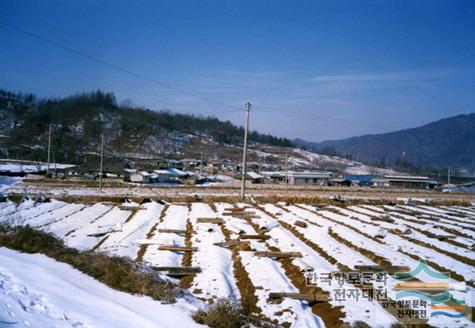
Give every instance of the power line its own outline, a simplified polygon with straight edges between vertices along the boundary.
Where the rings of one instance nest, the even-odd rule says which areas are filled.
[[[32,32],[11,24],[5,21],[0,19],[0,24],[48,44],[89,60],[93,61],[102,65],[156,85],[173,90],[180,93],[185,94],[198,99],[234,109],[215,113],[216,114],[225,114],[233,112],[237,110],[242,111],[241,107],[223,102],[215,99],[202,96],[194,93],[154,79],[142,74],[130,70],[96,57],[87,54],[69,47],[58,42]],[[291,112],[278,108],[266,106],[258,106],[256,111],[265,111],[298,118],[307,119],[349,126],[353,126],[386,130],[388,129],[404,129],[405,127],[396,126],[338,118],[329,116]]]
[[[269,112],[282,115],[305,119],[313,120],[350,126],[381,129],[381,130],[394,129],[405,129],[406,127],[376,123],[354,120],[345,119],[322,115],[309,114],[305,113],[290,112],[279,108],[264,106],[257,106],[256,111]]]
[[[111,63],[99,58],[87,54],[64,45],[58,42],[11,24],[0,19],[0,24],[17,31],[44,42],[50,45],[64,50],[79,56],[116,70],[146,81],[156,85],[170,89],[205,101],[217,104],[222,106],[231,107],[242,111],[242,108],[235,105],[229,104],[210,98],[199,95],[194,93],[171,85],[154,79],[144,75]]]

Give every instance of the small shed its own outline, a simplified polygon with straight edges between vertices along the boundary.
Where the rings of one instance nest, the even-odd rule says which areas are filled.
[[[372,180],[371,176],[367,175],[347,175],[345,178],[345,180],[349,181],[351,185],[365,186],[369,186],[371,184]]]
[[[387,179],[381,178],[372,178],[372,181],[371,186],[374,187],[389,187],[389,183],[388,183]]]
[[[261,174],[265,179],[267,181],[271,183],[276,183],[285,181],[284,180],[284,175],[279,172],[265,171],[267,172],[261,172]]]
[[[330,185],[333,186],[350,186],[351,184],[351,182],[343,178],[332,178],[329,182]]]
[[[167,170],[155,170],[152,172],[156,175],[155,182],[163,183],[170,182],[172,174]]]
[[[402,188],[417,189],[429,189],[430,185],[430,181],[428,177],[422,176],[385,176],[386,180],[387,180],[390,187]]]
[[[130,180],[131,182],[140,183],[150,183],[151,179],[151,174],[145,171],[138,171],[140,172],[131,173],[130,176]]]
[[[289,184],[296,185],[308,185],[327,186],[331,177],[331,173],[326,172],[310,171],[300,172],[290,171],[283,175],[286,176]]]
[[[246,179],[251,181],[253,183],[263,183],[264,177],[261,175],[255,172],[251,171],[246,173]]]

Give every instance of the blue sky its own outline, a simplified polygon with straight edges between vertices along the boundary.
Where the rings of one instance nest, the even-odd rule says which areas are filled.
[[[241,107],[248,101],[254,105],[251,115],[251,128],[276,135],[317,141],[384,132],[421,125],[441,118],[475,111],[475,1],[391,1],[387,0],[359,1],[286,1],[272,0],[246,1],[207,0],[193,1],[49,1],[6,1],[0,1],[0,20],[4,21],[125,69],[217,101]],[[241,125],[244,117],[241,111],[164,88],[59,49],[0,24],[0,87],[12,90],[33,92],[40,96],[62,96],[95,89],[113,91],[119,100],[130,99],[135,104],[157,110],[166,109],[173,111],[216,116]]]

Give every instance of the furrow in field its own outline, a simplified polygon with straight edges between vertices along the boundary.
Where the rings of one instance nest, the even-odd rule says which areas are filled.
[[[188,207],[184,205],[175,205],[171,204],[168,208],[166,214],[156,227],[159,230],[148,240],[154,244],[148,246],[143,258],[144,263],[152,266],[161,267],[181,267],[183,252],[179,251],[159,250],[159,246],[185,246],[185,236],[172,233],[159,232],[160,229],[176,229],[185,230],[188,214]],[[157,222],[158,216],[153,222]],[[145,238],[143,234],[141,238]]]
[[[136,259],[139,246],[136,241],[144,238],[149,230],[158,220],[163,209],[164,205],[163,205],[154,201],[140,205],[140,208],[130,217],[125,220],[120,231],[110,233],[97,249],[117,256],[125,256],[132,259]]]
[[[436,212],[432,210],[427,209],[420,207],[406,205],[404,206],[397,206],[413,212],[415,213],[424,214],[437,218],[447,220],[451,222],[455,222],[461,224],[463,224],[468,227],[475,228],[475,223],[472,219],[468,218],[469,219],[463,219],[459,217]]]
[[[21,225],[25,224],[30,221],[30,222],[36,218],[44,214],[60,208],[68,204],[60,201],[53,200],[50,202],[42,203],[38,203],[36,206],[21,210],[16,211],[8,215],[2,216],[2,220],[6,221],[13,225]]]
[[[80,228],[84,226],[89,224],[94,219],[101,216],[112,208],[110,205],[106,205],[101,203],[97,203],[73,214],[68,216],[61,220],[55,222],[43,227],[42,230],[52,233],[62,238],[69,232]]]
[[[303,205],[311,215],[306,214],[311,218],[320,222],[350,241],[356,246],[364,248],[388,259],[400,257],[400,252],[403,251],[407,254],[411,254],[415,258],[419,257],[424,259],[438,271],[446,272],[450,272],[452,278],[458,281],[466,281],[470,286],[475,275],[475,269],[471,266],[456,260],[446,255],[440,253],[432,249],[420,246],[404,239],[399,236],[388,233],[384,239],[385,243],[378,242],[359,233],[353,233],[361,229],[365,229],[367,235],[375,232],[369,225],[363,226],[356,221],[352,222],[354,229],[350,229],[345,225],[334,225],[333,222],[337,222],[338,215],[327,211],[315,211],[309,206]],[[322,217],[322,213],[335,218],[335,221],[328,221],[327,217]],[[399,262],[397,265],[406,265]],[[289,209],[295,210],[293,206]]]
[[[82,250],[87,250],[91,249],[100,242],[101,239],[105,236],[116,231],[120,231],[122,229],[122,225],[132,212],[128,210],[121,210],[118,206],[114,206],[111,210],[105,213],[88,224],[84,225],[76,230],[71,234],[64,238],[65,242],[69,247],[73,247]],[[101,235],[103,233],[106,235]]]
[[[462,237],[468,240],[470,245],[475,239],[475,229],[465,227],[456,223],[450,222],[449,220],[439,219],[430,218],[425,216],[421,216],[411,215],[411,212],[403,212],[399,211],[393,207],[386,206],[384,208],[388,210],[388,214],[406,219],[418,223],[425,225],[432,228],[440,229],[444,230],[449,233]]]
[[[191,245],[198,248],[197,252],[193,253],[191,266],[196,266],[201,268],[201,272],[196,275],[191,284],[190,289],[197,297],[207,300],[215,300],[225,297],[229,297],[235,301],[240,298],[240,294],[235,282],[231,256],[231,250],[215,245],[215,243],[224,243],[226,239],[219,225],[214,223],[198,223],[197,219],[201,217],[218,217],[216,212],[207,204],[201,203],[193,203],[191,209],[189,219],[193,229],[193,234],[191,240]]]
[[[262,220],[280,223],[268,233],[272,238],[266,243],[285,252],[298,252],[302,253],[302,258],[292,260],[293,265],[303,270],[302,266],[313,268],[315,275],[327,274],[341,270],[346,271],[359,264],[372,265],[374,262],[351,249],[341,244],[329,236],[324,228],[309,224],[306,228],[295,225],[295,222],[303,219],[283,209],[271,204],[266,204],[261,211],[256,211]],[[326,308],[324,304],[316,304],[312,308],[322,319],[327,326],[335,326],[339,323],[334,320],[339,317],[345,322],[353,324],[360,321],[371,322],[373,326],[389,326],[398,321],[388,313],[378,303],[366,298],[356,301],[335,299],[337,292],[343,290],[347,291],[358,289],[360,294],[364,293],[356,287],[344,282],[340,285],[334,281],[330,283],[318,283],[318,289],[329,294],[333,299]],[[305,284],[299,286],[308,293],[312,287]],[[299,270],[301,280],[304,274]],[[296,275],[295,269],[289,271]]]
[[[304,209],[294,206],[289,206],[285,209],[289,209],[292,213],[297,214],[300,218],[309,219],[325,225],[333,237],[349,247],[352,247],[377,263],[384,266],[388,264],[400,266],[408,266],[412,268],[417,266],[419,258],[415,255],[409,254],[399,249],[393,249],[387,245],[381,245],[363,236],[359,236],[352,230],[344,226],[333,225],[332,222],[326,224],[322,218],[312,211],[312,207],[309,206],[309,210],[305,211]],[[442,272],[447,272],[447,270],[430,261],[427,261],[428,265],[437,271]],[[429,324],[436,326],[445,326],[447,322],[443,320],[430,320]],[[462,297],[462,294],[456,291],[453,292],[455,297]],[[463,325],[470,325],[465,319]],[[427,277],[422,277],[421,280],[426,281]],[[449,319],[448,323],[454,324]],[[463,282],[463,277],[460,277]],[[342,257],[345,259],[348,257]]]
[[[33,227],[38,228],[43,228],[47,227],[47,226],[68,218],[69,216],[74,215],[87,208],[87,206],[83,204],[70,204],[52,211],[48,212],[30,220],[24,224],[28,224]]]
[[[371,214],[357,214],[358,217],[367,220],[371,220],[371,218],[378,220],[381,220],[380,227],[384,228],[402,237],[412,241],[416,240],[436,249],[445,254],[461,260],[470,262],[471,260],[475,258],[475,253],[471,249],[472,240],[451,234],[443,229],[432,227],[429,230],[427,225],[416,223],[416,220],[409,220],[401,216],[395,215],[372,212],[372,218],[368,216]],[[342,208],[338,209],[341,213],[352,217],[355,215],[352,211],[357,211],[361,208],[352,206],[347,210]],[[385,221],[383,218],[391,219],[395,221],[394,223]],[[451,239],[439,240],[439,238],[444,238],[444,236]],[[410,227],[410,233],[404,233]]]

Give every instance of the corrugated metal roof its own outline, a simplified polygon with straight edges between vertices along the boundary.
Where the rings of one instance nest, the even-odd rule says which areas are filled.
[[[160,175],[170,175],[171,173],[167,170],[154,170],[153,172]]]
[[[259,179],[263,178],[263,176],[255,172],[250,171],[252,172],[247,172],[247,175],[252,179]]]
[[[166,170],[172,175],[182,177],[189,175],[187,173],[176,168],[170,168]]]
[[[325,172],[310,171],[304,172],[299,172],[291,171],[286,174],[290,177],[307,178],[329,178],[331,177],[331,173]],[[285,177],[285,172],[284,175]]]

